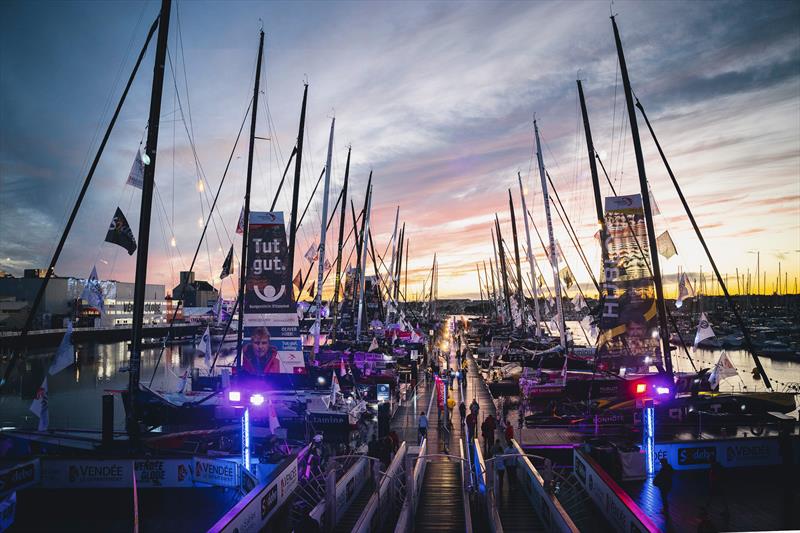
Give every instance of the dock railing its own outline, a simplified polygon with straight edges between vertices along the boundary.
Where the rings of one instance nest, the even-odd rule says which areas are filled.
[[[407,533],[412,531],[414,520],[414,511],[417,507],[424,477],[426,465],[427,439],[423,439],[421,446],[417,447],[409,447],[405,459],[406,485],[406,490],[404,502],[399,515],[396,527],[394,529],[394,533]]]
[[[408,453],[408,444],[403,442],[386,471],[382,473],[380,480],[377,485],[377,489],[370,499],[352,530],[355,533],[368,533],[385,530],[388,523],[400,513],[406,495],[405,480],[405,471],[406,457]]]

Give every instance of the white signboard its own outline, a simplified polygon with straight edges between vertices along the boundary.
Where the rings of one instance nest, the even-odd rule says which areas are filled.
[[[193,457],[194,469],[194,477],[195,481],[203,482],[213,485],[225,487],[237,487],[239,484],[239,471],[240,465],[234,462],[225,460],[200,457]]]
[[[678,470],[706,469],[716,461],[727,468],[740,467],[774,465],[782,464],[778,439],[774,438],[757,439],[753,438],[741,439],[685,443],[660,443],[655,444],[656,463],[658,469],[660,459],[666,458],[672,467]]]
[[[42,486],[48,488],[132,488],[133,474],[135,470],[138,488],[183,487],[190,487],[194,486],[192,474],[192,462],[187,459],[125,460],[61,460],[41,459]]]

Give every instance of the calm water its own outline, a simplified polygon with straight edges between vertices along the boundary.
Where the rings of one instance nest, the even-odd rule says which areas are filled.
[[[99,430],[101,426],[101,397],[107,391],[127,388],[128,373],[118,370],[127,365],[127,341],[107,344],[80,344],[76,346],[78,363],[53,376],[48,376],[50,424],[52,429],[67,428]],[[152,385],[157,390],[174,391],[178,389],[183,372],[198,366],[205,373],[204,359],[194,357],[194,349],[191,345],[167,347]],[[39,420],[29,411],[31,399],[21,397],[20,392],[6,392],[0,398],[0,425],[35,429]],[[729,378],[722,383],[721,390],[764,390],[764,386],[753,379],[750,372],[754,365],[749,353],[739,350],[729,350],[727,354],[740,371],[740,377]],[[762,358],[762,362],[776,390],[783,390],[783,383],[800,382],[800,364]],[[32,352],[25,364],[25,372],[32,376],[42,376],[55,349]],[[150,382],[159,349],[148,349],[143,351],[142,370],[142,382]],[[693,356],[697,364],[711,367],[721,352],[698,350]],[[119,396],[115,399],[115,427],[121,431],[124,427],[124,411]],[[688,371],[692,368],[684,355],[674,358],[675,371]],[[226,365],[232,362],[234,354],[229,351],[227,355],[221,356],[218,364]],[[572,331],[580,331],[576,324],[570,324]]]

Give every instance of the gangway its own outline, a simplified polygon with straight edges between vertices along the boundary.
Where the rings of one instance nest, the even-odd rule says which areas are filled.
[[[439,531],[463,532],[467,529],[463,510],[464,502],[462,495],[462,469],[459,463],[447,460],[428,463],[426,467],[423,483],[415,518],[415,532]]]

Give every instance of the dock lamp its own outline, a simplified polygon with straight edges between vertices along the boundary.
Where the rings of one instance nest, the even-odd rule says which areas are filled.
[[[649,477],[654,474],[655,466],[655,433],[654,426],[655,420],[654,403],[652,399],[648,399],[644,401],[643,416],[643,446],[645,450],[646,471]]]

